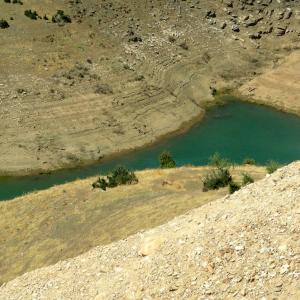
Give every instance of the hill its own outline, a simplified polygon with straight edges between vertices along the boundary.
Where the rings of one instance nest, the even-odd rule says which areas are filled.
[[[91,185],[95,178],[89,178],[54,187],[47,190],[29,194],[6,202],[0,202],[0,284],[32,270],[53,264],[61,260],[76,256],[85,252],[96,246],[103,245],[125,238],[139,231],[151,228],[163,224],[178,215],[228,194],[228,187],[217,191],[202,192],[202,177],[208,172],[208,167],[184,167],[179,169],[165,170],[149,170],[137,172],[139,184],[131,186],[122,186],[103,192],[99,190],[93,190]],[[265,168],[252,166],[235,167],[232,172],[237,180],[241,180],[241,172],[249,172],[255,180],[260,179],[265,175]]]
[[[156,228],[142,232],[106,246],[95,248],[80,256],[26,274],[0,287],[0,299],[115,299],[263,299],[299,299],[300,295],[299,279],[300,269],[299,263],[300,201],[300,162],[296,162],[233,194],[209,203]]]

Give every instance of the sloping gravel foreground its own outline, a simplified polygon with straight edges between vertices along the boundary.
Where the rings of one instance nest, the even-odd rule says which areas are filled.
[[[177,218],[166,224],[145,232],[141,232],[126,239],[103,247],[98,247],[76,258],[60,262],[55,265],[28,273],[0,287],[0,299],[115,299],[300,299],[300,160],[253,184],[246,187],[232,195],[203,206]]]

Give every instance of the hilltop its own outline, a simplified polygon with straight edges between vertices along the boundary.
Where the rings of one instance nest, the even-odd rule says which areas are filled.
[[[170,221],[166,224],[137,234],[106,246],[95,248],[80,256],[26,274],[0,287],[0,299],[99,299],[257,299],[299,299],[300,295],[299,276],[300,272],[299,259],[300,245],[299,240],[300,226],[300,162],[294,162],[257,182],[247,186],[235,193],[204,205]]]

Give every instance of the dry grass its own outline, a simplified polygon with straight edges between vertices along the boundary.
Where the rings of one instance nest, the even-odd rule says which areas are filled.
[[[227,188],[203,193],[201,178],[207,171],[207,167],[184,167],[179,169],[161,170],[149,170],[138,172],[139,184],[132,186],[123,186],[104,192],[92,189],[91,184],[95,178],[85,179],[52,188],[44,191],[32,193],[8,202],[0,202],[0,282],[5,282],[17,276],[34,269],[52,264],[60,260],[76,256],[95,246],[122,239],[136,232],[162,224],[176,216],[184,213],[189,210],[221,197],[227,193]],[[248,166],[247,167],[235,168],[232,173],[236,176],[246,170],[256,179],[263,177],[265,173],[264,168]]]

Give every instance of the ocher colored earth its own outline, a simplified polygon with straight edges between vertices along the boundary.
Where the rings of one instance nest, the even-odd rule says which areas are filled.
[[[300,21],[299,16],[299,1],[247,1],[243,0],[227,1],[150,1],[146,0],[116,1],[42,1],[26,0],[23,5],[0,2],[0,17],[8,21],[10,28],[0,30],[1,45],[0,50],[0,174],[14,175],[34,173],[93,162],[111,154],[145,145],[163,136],[190,124],[202,116],[206,106],[215,103],[214,93],[225,88],[236,88],[269,69],[278,66],[282,59],[299,48]],[[51,18],[59,8],[71,17],[72,23],[52,23]],[[266,96],[280,80],[281,84],[288,84],[274,74],[271,84],[263,87],[263,92]],[[39,15],[48,19],[31,20],[24,15],[26,9],[36,10]],[[298,96],[292,103],[281,96],[280,107],[295,110],[291,105],[300,100]],[[293,62],[294,74],[299,77],[299,70]],[[299,55],[295,54],[294,59],[299,61]]]

